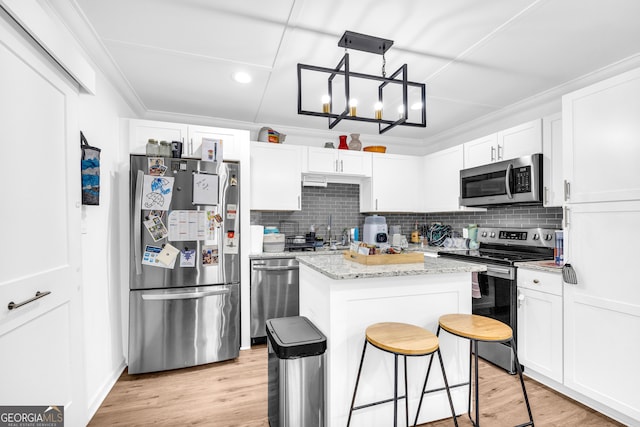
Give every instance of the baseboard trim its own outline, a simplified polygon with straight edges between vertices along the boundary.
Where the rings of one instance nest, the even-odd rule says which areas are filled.
[[[115,384],[127,366],[126,362],[123,360],[120,365],[116,368],[109,378],[108,378],[100,389],[95,393],[88,406],[87,413],[87,424],[89,423],[100,407]]]

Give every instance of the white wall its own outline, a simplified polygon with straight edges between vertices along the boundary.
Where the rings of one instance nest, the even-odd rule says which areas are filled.
[[[121,270],[127,266],[121,266],[120,247],[120,210],[123,209],[120,182],[128,180],[128,176],[121,176],[119,172],[122,159],[128,157],[127,147],[122,147],[119,129],[119,117],[133,115],[132,111],[100,72],[96,70],[96,95],[80,95],[79,126],[90,144],[101,148],[101,189],[99,206],[82,206],[82,251],[85,335],[86,378],[88,413],[91,417],[98,408],[125,366],[122,332],[122,319],[124,314],[121,310],[122,291]]]

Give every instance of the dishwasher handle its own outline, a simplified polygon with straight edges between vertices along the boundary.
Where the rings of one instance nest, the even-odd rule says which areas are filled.
[[[284,271],[299,270],[299,266],[266,266],[260,265],[256,266],[254,265],[252,269],[256,271]]]
[[[170,300],[174,300],[195,299],[218,295],[225,295],[230,293],[230,289],[225,289],[221,290],[214,290],[203,292],[192,292],[170,293],[146,294],[142,294],[142,299],[147,301]]]

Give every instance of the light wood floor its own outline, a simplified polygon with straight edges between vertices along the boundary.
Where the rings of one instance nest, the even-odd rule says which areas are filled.
[[[267,348],[263,345],[241,353],[237,360],[166,372],[131,376],[124,372],[111,391],[91,421],[89,426],[140,426],[144,425],[167,426],[187,425],[221,427],[268,427],[267,410]],[[517,376],[508,375],[488,363],[482,363],[480,370],[481,424],[490,427],[512,426],[527,421],[527,416]],[[589,427],[623,426],[622,425],[549,389],[530,379],[525,379],[536,426]],[[453,422],[449,419],[422,425],[430,427],[452,426]],[[472,426],[465,414],[457,418],[461,427]]]

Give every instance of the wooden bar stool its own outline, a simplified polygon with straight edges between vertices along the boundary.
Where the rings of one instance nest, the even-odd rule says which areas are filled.
[[[448,314],[440,317],[438,329],[436,334],[438,337],[441,328],[450,333],[459,337],[470,339],[469,382],[468,415],[470,420],[474,426],[479,427],[480,425],[479,421],[478,370],[478,341],[501,343],[502,342],[509,342],[513,353],[529,417],[529,422],[517,426],[517,427],[534,426],[533,419],[523,378],[522,369],[519,363],[512,329],[507,325],[497,320],[483,316],[468,314]],[[475,421],[471,416],[471,353],[474,352],[475,370],[475,385],[474,389],[475,401]],[[419,410],[421,401],[417,409]]]
[[[366,330],[366,335],[356,381],[347,424],[349,426],[353,411],[366,408],[383,403],[394,402],[394,426],[397,426],[397,404],[399,399],[405,398],[406,425],[408,425],[407,368],[407,356],[431,356],[429,364],[430,369],[434,352],[438,355],[447,394],[455,425],[458,425],[439,347],[438,337],[431,332],[421,327],[403,323],[386,322],[370,325]],[[368,343],[379,349],[394,355],[394,394],[393,398],[354,407],[359,382]],[[404,367],[405,395],[398,397],[398,356],[404,356]]]

